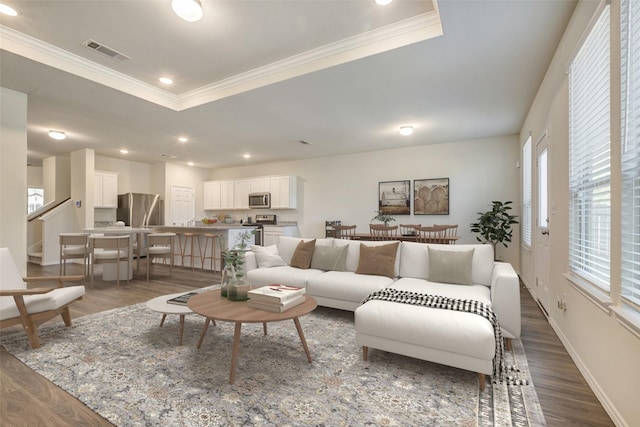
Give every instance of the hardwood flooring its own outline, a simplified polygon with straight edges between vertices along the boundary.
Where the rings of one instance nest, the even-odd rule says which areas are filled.
[[[521,287],[522,323],[522,340],[535,386],[548,426],[613,426],[613,423],[596,398],[526,288]],[[0,346],[0,426],[110,426],[110,423],[86,407],[78,400],[39,375],[16,359]],[[151,281],[146,282],[146,266],[142,265],[140,274],[136,274],[129,284],[122,282],[119,291],[112,282],[104,282],[96,270],[94,290],[87,285],[87,292],[84,299],[72,305],[72,319],[90,314],[146,301],[156,296],[200,288],[219,282],[219,274],[174,267],[173,278],[168,277],[168,269],[163,266],[153,266]],[[58,275],[58,265],[43,267],[29,263],[28,275]],[[72,265],[66,274],[81,274],[82,266]],[[2,334],[20,331],[21,326],[3,329]],[[59,317],[53,321],[62,321]]]

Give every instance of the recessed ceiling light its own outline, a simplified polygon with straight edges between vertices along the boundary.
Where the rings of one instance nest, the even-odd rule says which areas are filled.
[[[159,81],[164,84],[169,85],[173,84],[173,80],[171,78],[165,77],[161,77],[160,76]]]
[[[414,130],[413,126],[409,125],[404,125],[399,128],[399,133],[404,136],[406,136],[411,135],[414,131]]]
[[[181,18],[186,21],[191,22],[195,22],[200,20],[203,16],[203,12],[201,4],[199,0],[172,0],[172,8],[175,13]]]
[[[251,156],[251,155],[247,153],[248,154],[244,154],[243,156],[245,159],[249,159]]]
[[[375,3],[381,6],[384,6],[389,4],[393,1],[391,0],[375,0]]]
[[[183,143],[188,141],[188,138],[184,137],[179,137],[178,140]]]
[[[194,166],[194,162],[188,162],[188,164],[187,162],[188,166]]]
[[[56,130],[50,130],[48,133],[49,136],[53,139],[58,140],[62,140],[66,139],[66,135],[65,132]]]
[[[128,154],[129,151],[126,149],[121,149],[120,152],[122,154]]]
[[[18,15],[18,11],[13,8],[9,6],[2,3],[0,3],[0,13],[1,13],[8,16],[12,16],[14,17]]]

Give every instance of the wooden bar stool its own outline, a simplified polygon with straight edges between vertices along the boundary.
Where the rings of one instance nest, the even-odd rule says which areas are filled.
[[[181,252],[182,259],[181,266],[184,267],[185,265],[185,258],[189,257],[190,261],[190,267],[194,270],[194,260],[195,242],[197,239],[199,252],[197,256],[202,259],[202,250],[200,240],[200,234],[191,232],[183,232],[184,240]],[[185,249],[189,246],[191,251],[187,254]]]
[[[218,255],[216,252],[216,243],[219,242],[222,236],[218,234],[204,233],[205,241],[204,249],[202,253],[202,270],[204,270],[205,260],[209,259],[211,262],[211,271],[222,271],[221,251]],[[211,241],[211,248],[210,255],[207,256],[207,251],[209,244]],[[217,260],[220,264],[220,270],[216,270],[215,266]],[[219,245],[222,246],[221,241]]]

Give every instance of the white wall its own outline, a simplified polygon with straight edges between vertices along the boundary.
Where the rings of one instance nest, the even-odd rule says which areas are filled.
[[[566,294],[567,311],[562,311],[552,304],[549,321],[579,368],[617,426],[640,426],[640,411],[637,406],[640,399],[640,369],[638,364],[640,356],[640,338],[621,325],[613,311],[605,311],[569,284],[564,275],[568,270],[568,96],[567,67],[599,3],[595,1],[581,1],[577,6],[522,129],[520,141],[523,145],[529,134],[533,134],[533,144],[546,131],[550,132],[549,166],[550,170],[549,182],[551,215],[550,220],[550,282],[552,302],[559,295]],[[535,261],[531,252],[521,251],[521,276],[530,288],[535,282]],[[612,232],[612,261],[621,237]],[[612,27],[617,26],[617,2],[612,2]],[[619,75],[619,65],[614,57],[612,61],[612,75]],[[612,173],[612,186],[616,186],[619,179]],[[619,123],[619,114],[617,121],[614,108],[612,123]],[[619,96],[612,95],[612,105]]]
[[[30,188],[43,188],[43,167],[39,166],[27,166],[27,186]]]
[[[26,273],[27,243],[27,134],[27,96],[28,95],[0,87],[0,231],[0,247],[8,247],[22,275]]]
[[[476,243],[475,237],[469,230],[469,224],[477,220],[477,212],[489,210],[492,200],[519,200],[518,171],[516,164],[519,156],[518,139],[516,135],[478,140],[407,148],[341,156],[249,166],[213,171],[209,179],[238,178],[269,175],[295,175],[301,178],[299,184],[302,188],[302,197],[296,210],[277,210],[278,220],[298,221],[301,234],[306,237],[324,237],[325,220],[340,220],[345,224],[356,224],[361,232],[368,231],[368,226],[377,209],[378,193],[378,183],[382,181],[411,180],[412,189],[414,179],[449,178],[450,190],[450,215],[420,215],[397,216],[394,224],[407,223],[420,223],[427,226],[436,223],[459,224],[460,243]],[[498,255],[518,268],[519,244],[515,243],[498,249]],[[253,210],[239,213],[231,211],[231,215],[240,217],[263,212]],[[519,230],[514,231],[514,242],[519,242]],[[519,214],[517,204],[513,214]]]
[[[95,160],[95,170],[102,171],[114,172],[118,174],[118,194],[133,193],[156,193],[153,191],[151,167],[150,164],[96,155]]]

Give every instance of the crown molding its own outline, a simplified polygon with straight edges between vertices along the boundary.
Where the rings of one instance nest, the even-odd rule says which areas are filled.
[[[373,30],[313,49],[308,51],[204,86],[178,95],[173,94],[103,66],[0,24],[1,49],[58,69],[176,111],[180,111],[195,107],[254,89],[394,49],[443,35],[443,31],[439,14],[437,10],[425,13]]]

